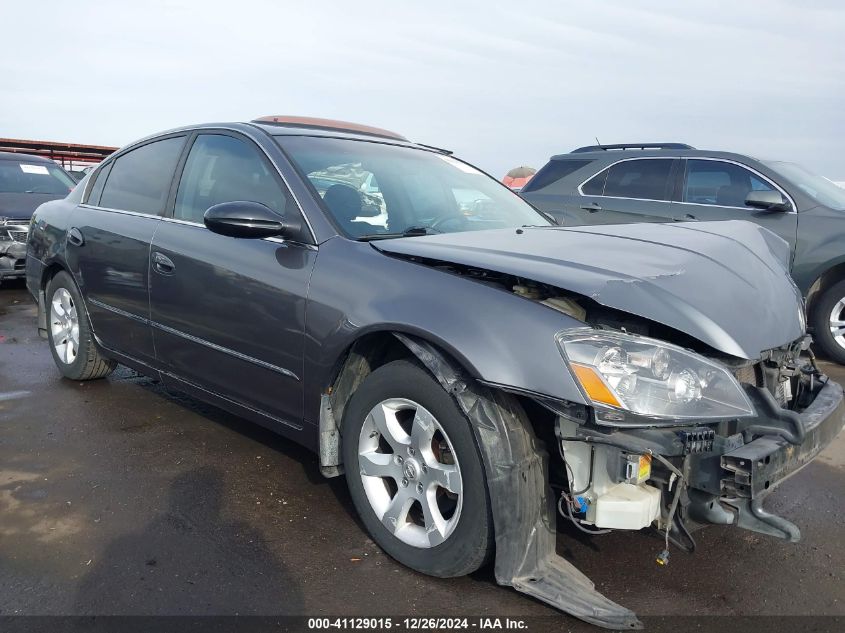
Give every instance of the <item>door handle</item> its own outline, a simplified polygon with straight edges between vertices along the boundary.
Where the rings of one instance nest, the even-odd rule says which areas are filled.
[[[695,215],[687,213],[681,221],[697,221],[698,219]]]
[[[581,205],[580,208],[589,212],[592,213],[602,210],[602,207],[597,203],[593,202],[586,205]]]
[[[71,245],[76,246],[82,246],[84,243],[84,237],[80,230],[75,227],[69,229],[67,236],[67,240]]]
[[[169,275],[175,273],[175,265],[168,257],[159,252],[154,252],[152,256],[153,266],[154,270],[159,273],[165,275]]]

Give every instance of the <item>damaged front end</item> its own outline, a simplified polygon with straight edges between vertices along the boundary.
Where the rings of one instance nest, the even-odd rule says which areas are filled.
[[[763,500],[781,482],[808,463],[839,433],[845,423],[843,389],[820,373],[813,362],[803,363],[797,359],[808,343],[803,341],[767,353],[760,362],[710,360],[714,367],[724,366],[731,380],[708,372],[706,363],[696,370],[715,385],[708,394],[724,401],[703,405],[717,414],[725,404],[737,407],[733,417],[711,418],[680,415],[677,405],[684,395],[653,384],[678,379],[678,371],[663,368],[659,357],[656,371],[642,357],[634,359],[641,380],[648,384],[646,373],[652,372],[649,395],[678,417],[650,415],[595,401],[596,391],[587,392],[593,407],[524,394],[553,415],[554,440],[558,448],[549,457],[534,431],[536,423],[502,391],[466,378],[426,342],[397,335],[454,396],[473,424],[486,466],[496,537],[496,580],[589,622],[609,628],[640,628],[636,614],[601,595],[588,578],[556,553],[555,503],[559,514],[584,532],[599,534],[614,530],[657,528],[666,545],[657,557],[657,564],[668,564],[670,543],[690,553],[696,546],[690,533],[706,524],[731,525],[795,542],[801,537],[797,525],[763,510]],[[625,393],[619,382],[600,375],[609,394]],[[610,339],[630,336],[639,345],[643,338],[615,331]],[[618,364],[618,348],[602,350]],[[740,390],[732,402],[727,386],[729,382]],[[627,406],[636,408],[628,390]]]
[[[25,273],[26,246],[29,222],[25,220],[9,220],[0,218],[0,283],[5,280],[23,278]]]
[[[541,331],[560,354],[557,358],[535,357],[491,340],[491,347],[506,353],[468,378],[426,342],[397,335],[457,399],[473,426],[486,467],[496,535],[496,579],[591,623],[612,628],[639,628],[635,614],[598,593],[587,578],[555,552],[555,524],[558,514],[582,531],[598,535],[613,530],[657,529],[664,546],[657,550],[657,564],[668,564],[671,544],[692,552],[694,530],[707,524],[731,525],[795,542],[801,536],[797,526],[762,509],[765,497],[780,483],[814,458],[842,429],[845,419],[842,388],[822,375],[811,358],[802,297],[788,275],[788,249],[783,241],[764,229],[746,222],[607,226],[465,233],[385,241],[373,246],[393,257],[447,273],[525,300],[525,310],[512,320],[532,331],[523,337],[530,344]],[[562,315],[554,331],[544,317],[553,311]],[[511,361],[526,371],[500,372]],[[550,386],[547,376],[561,377]]]
[[[689,532],[704,524],[732,525],[795,542],[801,537],[798,527],[782,517],[773,516],[762,509],[762,501],[778,484],[812,460],[842,429],[845,417],[842,388],[820,373],[814,362],[801,362],[798,357],[808,340],[769,353],[758,363],[721,364],[723,377],[706,368],[666,370],[664,358],[644,372],[627,373],[617,357],[628,352],[621,347],[602,347],[597,386],[585,387],[594,405],[585,411],[559,406],[556,433],[567,477],[562,488],[563,514],[576,523],[602,529],[640,529],[655,523],[678,544],[688,550],[695,548]],[[644,416],[625,381],[646,380],[653,410]],[[625,407],[596,401],[601,395],[623,399]],[[660,392],[660,374],[665,372],[669,390]],[[644,364],[631,353],[627,358],[637,369]],[[661,405],[677,415],[659,415]]]

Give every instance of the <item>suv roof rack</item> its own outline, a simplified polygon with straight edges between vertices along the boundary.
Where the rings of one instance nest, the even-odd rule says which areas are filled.
[[[287,127],[307,128],[334,131],[346,132],[396,140],[408,141],[408,139],[397,133],[384,129],[350,122],[310,117],[278,115],[280,116],[269,115],[257,118],[251,122],[255,123],[277,125]]]
[[[614,144],[586,146],[575,149],[569,153],[579,153],[599,151],[616,150],[640,149],[644,150],[651,149],[691,150],[695,148],[687,144],[681,143],[633,143],[631,144]]]

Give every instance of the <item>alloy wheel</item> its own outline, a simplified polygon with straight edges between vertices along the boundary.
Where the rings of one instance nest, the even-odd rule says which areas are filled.
[[[831,334],[836,342],[840,347],[845,348],[845,296],[835,304],[829,316],[829,326]]]
[[[51,302],[50,315],[50,326],[52,342],[58,358],[67,365],[73,364],[76,359],[79,349],[79,322],[77,308],[69,291],[64,288],[58,288],[53,295]]]
[[[358,446],[358,462],[360,475],[367,498],[377,517],[390,532],[404,543],[419,548],[432,548],[444,542],[454,530],[459,520],[463,501],[462,480],[459,462],[448,437],[436,418],[424,407],[408,399],[393,398],[382,401],[372,408],[367,416],[360,432]]]

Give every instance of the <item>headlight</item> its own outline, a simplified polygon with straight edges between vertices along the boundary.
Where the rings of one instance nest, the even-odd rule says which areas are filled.
[[[619,332],[589,329],[558,333],[557,342],[579,386],[595,407],[600,419],[613,423],[625,422],[625,412],[662,421],[693,419],[728,419],[755,415],[750,401],[736,379],[723,365],[668,343],[653,339]]]

